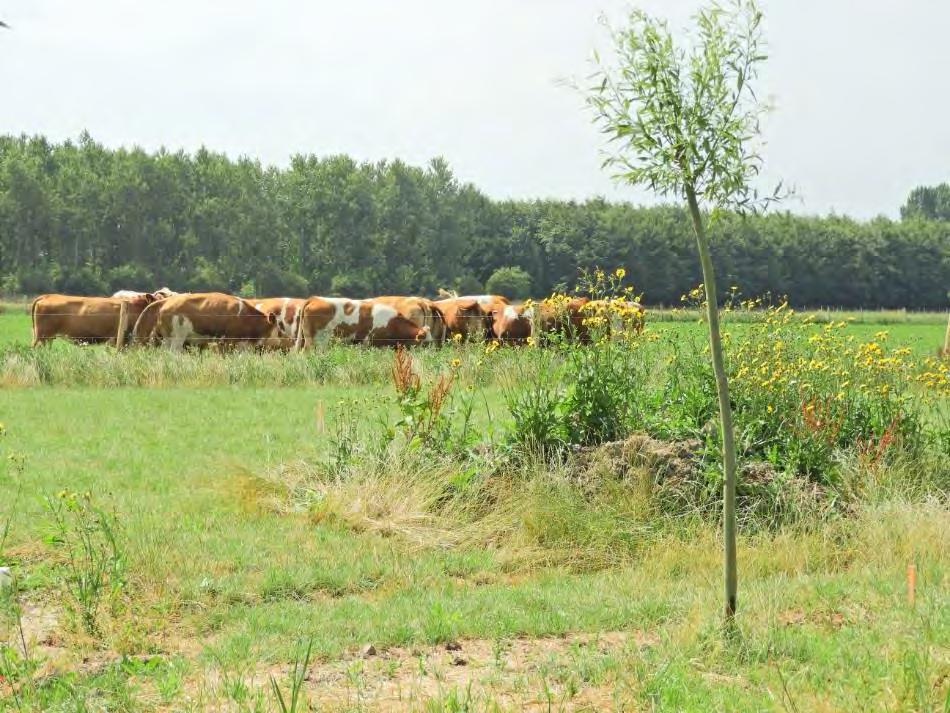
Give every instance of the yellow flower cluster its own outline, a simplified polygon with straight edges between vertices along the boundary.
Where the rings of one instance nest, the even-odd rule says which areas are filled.
[[[912,382],[916,367],[910,359],[911,352],[908,348],[890,349],[886,344],[889,334],[879,331],[869,342],[857,343],[853,337],[842,332],[845,322],[832,322],[819,329],[806,318],[800,318],[784,303],[765,310],[762,320],[752,325],[742,339],[737,339],[730,355],[736,387],[749,393],[767,392],[772,402],[782,397],[793,403],[807,403],[814,398],[842,401],[855,392],[887,398],[908,398],[907,387]],[[930,369],[928,383],[938,383],[939,370]]]
[[[929,357],[924,360],[922,370],[916,375],[916,381],[925,388],[929,389],[942,396],[950,396],[950,363],[946,360],[933,357]]]

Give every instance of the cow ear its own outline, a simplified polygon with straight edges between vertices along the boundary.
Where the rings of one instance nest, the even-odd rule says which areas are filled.
[[[477,299],[470,299],[464,301],[459,305],[461,310],[470,310],[477,307],[478,303]]]

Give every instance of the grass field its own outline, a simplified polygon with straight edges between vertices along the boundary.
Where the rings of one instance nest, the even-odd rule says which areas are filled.
[[[740,619],[731,640],[720,632],[720,546],[716,525],[692,518],[656,526],[628,515],[639,506],[625,495],[585,505],[561,472],[541,464],[532,480],[510,484],[520,509],[497,538],[457,540],[425,517],[414,498],[424,498],[426,465],[407,459],[354,491],[341,479],[306,506],[286,497],[281,484],[334,454],[344,438],[336,428],[347,414],[368,431],[397,417],[388,352],[335,352],[324,358],[275,355],[260,368],[238,356],[222,367],[217,355],[166,363],[160,379],[142,363],[148,356],[56,344],[39,372],[11,379],[1,394],[0,523],[12,507],[10,536],[0,552],[18,573],[26,633],[38,666],[34,710],[100,710],[278,710],[269,677],[286,692],[301,642],[312,639],[314,657],[304,685],[317,710],[947,710],[950,705],[950,521],[945,494],[915,497],[885,486],[851,515],[808,528],[747,534],[740,539]],[[43,501],[63,490],[85,491],[116,514],[129,582],[106,613],[98,636],[83,632],[62,593],[69,570]],[[883,326],[865,321],[846,328],[863,337],[887,328],[891,340],[928,356],[942,343],[945,323],[937,317]],[[500,393],[520,356],[501,353],[472,419],[485,432],[508,418]],[[11,312],[0,316],[0,348],[29,340],[27,316]],[[433,372],[455,355],[448,350],[420,355],[421,369]],[[654,329],[699,336],[692,322],[662,322]],[[13,617],[0,618],[0,640],[14,640]],[[9,688],[0,683],[0,708],[18,705]],[[97,368],[104,373],[76,386],[68,379]],[[915,601],[908,601],[908,568],[916,566]],[[413,539],[413,533],[442,533],[430,541]],[[352,445],[368,438],[360,432],[345,437]]]

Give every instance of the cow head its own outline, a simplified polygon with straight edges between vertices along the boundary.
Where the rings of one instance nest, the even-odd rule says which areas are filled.
[[[264,334],[259,343],[261,347],[266,350],[275,350],[287,348],[287,339],[283,336],[280,324],[277,316],[272,313],[261,314],[267,323],[264,329]]]
[[[400,315],[396,315],[387,323],[388,340],[395,346],[414,343],[418,344],[427,343],[432,341],[431,329],[427,326],[420,327],[410,320]]]

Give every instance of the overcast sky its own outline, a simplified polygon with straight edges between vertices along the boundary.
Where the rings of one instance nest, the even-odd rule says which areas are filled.
[[[583,110],[580,96],[557,80],[586,75],[592,48],[608,49],[598,14],[622,21],[630,2],[615,0],[267,0],[133,2],[129,0],[0,0],[0,16],[15,28],[0,36],[1,133],[41,133],[59,141],[87,129],[103,144],[194,149],[201,146],[284,166],[293,153],[346,154],[369,160],[398,157],[418,165],[437,155],[445,156],[458,177],[497,197],[584,198],[597,195],[650,203],[650,195],[617,186],[600,170],[601,139]],[[795,185],[801,198],[788,206],[796,212],[894,216],[912,186],[950,180],[950,40],[950,3],[946,0],[773,0],[763,3],[771,58],[759,92],[773,97],[776,107],[766,126],[767,174]],[[698,3],[686,0],[640,0],[639,7],[667,16],[675,27],[686,23]]]

